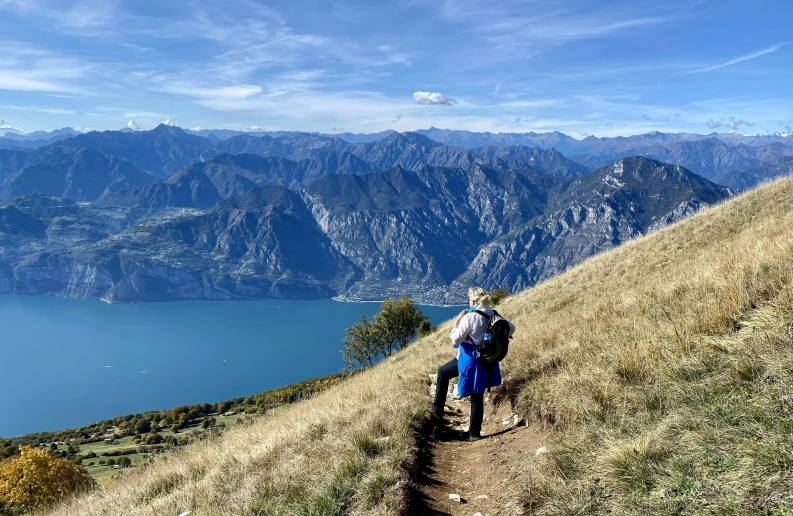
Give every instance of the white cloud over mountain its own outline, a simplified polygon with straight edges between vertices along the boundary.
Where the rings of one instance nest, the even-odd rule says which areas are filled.
[[[457,100],[436,92],[417,91],[412,94],[412,101],[414,104],[425,105],[435,105],[452,106],[457,104]]]

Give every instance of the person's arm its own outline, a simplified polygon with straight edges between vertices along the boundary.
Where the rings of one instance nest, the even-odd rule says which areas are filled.
[[[468,310],[463,309],[458,315],[455,320],[454,324],[454,328],[458,327],[460,322],[464,316],[468,313]]]
[[[451,331],[450,336],[453,347],[458,347],[462,342],[466,341],[473,329],[473,317],[464,316],[459,322],[459,324]]]

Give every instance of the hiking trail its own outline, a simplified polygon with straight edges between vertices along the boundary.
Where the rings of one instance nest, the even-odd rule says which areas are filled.
[[[471,401],[460,399],[450,394],[447,400],[444,426],[430,427],[429,434],[423,436],[419,453],[417,478],[415,480],[408,513],[417,516],[441,515],[448,516],[504,516],[521,514],[515,502],[519,488],[521,466],[527,461],[536,460],[536,453],[547,441],[548,433],[542,433],[518,420],[506,405],[495,411],[490,395],[485,394],[485,416],[482,429],[482,438],[475,442],[458,441],[452,435],[455,430],[468,430]],[[452,500],[449,495],[460,495],[460,501]],[[429,389],[434,394],[434,379]]]

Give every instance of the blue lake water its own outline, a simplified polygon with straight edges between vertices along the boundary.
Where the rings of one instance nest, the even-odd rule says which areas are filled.
[[[41,296],[0,296],[0,436],[9,437],[35,432],[71,428],[112,417],[187,404],[215,402],[256,393],[314,377],[335,373],[343,368],[340,352],[345,331],[364,314],[370,316],[380,309],[378,303],[343,303],[330,300],[302,301],[198,301],[112,305],[97,301]],[[455,316],[460,307],[419,307],[436,324]]]

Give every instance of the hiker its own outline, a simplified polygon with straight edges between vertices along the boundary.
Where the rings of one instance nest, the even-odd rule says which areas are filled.
[[[434,418],[442,421],[449,382],[453,378],[460,376],[458,383],[458,397],[470,395],[471,404],[469,432],[460,436],[463,440],[474,441],[480,439],[484,407],[484,391],[501,384],[501,376],[498,362],[487,369],[479,363],[477,347],[481,347],[490,318],[494,316],[494,311],[490,306],[490,297],[484,289],[477,287],[471,287],[468,292],[469,308],[461,312],[457,317],[450,335],[453,347],[457,349],[456,358],[438,368],[436,393],[431,410]],[[515,332],[515,326],[509,322],[509,336]]]

